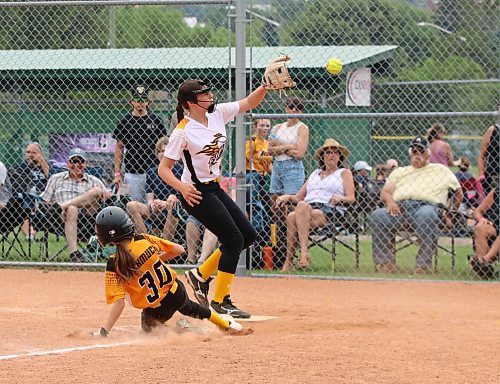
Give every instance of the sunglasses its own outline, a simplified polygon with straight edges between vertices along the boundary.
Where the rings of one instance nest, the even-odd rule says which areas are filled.
[[[296,110],[300,111],[304,110],[304,106],[300,104],[298,105],[293,104],[289,104],[288,106],[287,104],[287,108],[291,110]]]
[[[340,151],[338,150],[331,149],[323,151],[323,155],[339,154],[340,154]]]
[[[425,153],[425,149],[421,148],[413,148],[412,150],[412,154],[421,154]]]
[[[71,164],[85,164],[86,162],[87,161],[81,158],[72,158],[74,159],[70,159],[69,162]]]

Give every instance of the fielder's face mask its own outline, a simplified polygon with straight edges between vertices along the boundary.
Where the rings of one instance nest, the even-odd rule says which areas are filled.
[[[178,96],[178,100],[181,105],[185,105],[189,101],[197,104],[203,109],[207,110],[208,113],[214,113],[217,103],[217,98],[207,107],[202,106],[198,103],[197,96],[206,93],[210,93],[212,89],[212,85],[207,82],[200,80],[189,80],[180,86]]]
[[[217,103],[217,99],[214,99],[212,103],[206,108],[199,104],[197,99],[196,96],[201,94],[210,93],[212,89],[212,87],[209,83],[201,82],[200,82],[202,86],[200,90],[194,90],[193,93],[195,96],[196,103],[202,108],[206,110],[207,110],[208,113],[213,113],[215,110]]]

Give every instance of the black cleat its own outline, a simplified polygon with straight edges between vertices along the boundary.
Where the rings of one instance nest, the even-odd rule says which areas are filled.
[[[194,295],[197,301],[203,306],[209,308],[208,296],[209,288],[209,284],[212,279],[211,276],[209,279],[205,280],[200,276],[196,268],[184,272],[188,283],[192,288],[194,292]]]
[[[211,308],[217,313],[221,315],[229,315],[235,318],[250,318],[251,314],[243,311],[239,309],[233,304],[229,295],[224,298],[223,303],[218,303],[214,301],[211,302]]]

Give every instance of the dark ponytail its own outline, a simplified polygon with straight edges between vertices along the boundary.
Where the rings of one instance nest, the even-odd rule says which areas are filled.
[[[115,270],[119,282],[126,282],[133,277],[138,270],[136,266],[135,260],[125,247],[123,247],[120,243],[116,243],[116,249],[114,262]]]
[[[184,119],[184,109],[181,104],[177,104],[176,111],[177,117],[177,121],[179,122]]]

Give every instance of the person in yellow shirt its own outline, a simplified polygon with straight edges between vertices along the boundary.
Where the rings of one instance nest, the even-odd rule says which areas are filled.
[[[438,216],[437,207],[447,203],[449,190],[454,191],[454,204],[457,209],[462,200],[463,194],[456,176],[445,165],[429,163],[430,153],[427,142],[423,137],[416,137],[411,143],[409,148],[410,166],[397,168],[389,176],[381,192],[381,200],[387,206],[376,210],[370,215],[370,225],[372,232],[372,246],[373,260],[377,271],[392,272],[396,271],[394,244],[395,234],[409,225],[417,236],[420,245],[416,259],[415,273],[430,273],[432,265],[432,257],[436,252],[442,219]]]
[[[246,141],[246,184],[253,184],[252,194],[253,198],[260,198],[262,194],[265,183],[265,177],[272,172],[272,156],[267,153],[269,141],[267,140],[271,126],[270,119],[254,119],[253,124],[254,130],[254,134],[251,139]]]
[[[112,206],[106,208],[99,212],[96,218],[96,232],[98,239],[102,246],[112,243],[116,246],[116,253],[110,256],[108,260],[105,275],[106,302],[112,305],[108,318],[96,335],[107,336],[119,318],[124,308],[126,295],[133,307],[142,309],[141,320],[142,329],[146,332],[150,332],[154,327],[167,321],[178,311],[183,315],[201,319],[207,319],[223,330],[240,331],[244,328],[234,320],[228,321],[213,311],[189,299],[183,283],[177,279],[176,272],[167,265],[166,261],[185,252],[181,245],[147,234],[136,234],[134,226],[128,215],[120,207]]]

